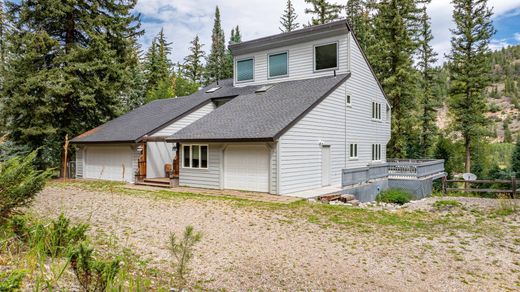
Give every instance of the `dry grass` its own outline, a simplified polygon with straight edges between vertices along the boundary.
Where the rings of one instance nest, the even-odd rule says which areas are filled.
[[[129,189],[119,184],[93,183],[54,183],[40,195],[31,211],[38,216],[52,217],[62,212],[77,222],[89,223],[92,227],[91,234],[100,248],[109,251],[116,249],[132,250],[148,271],[156,271],[158,279],[172,272],[167,245],[168,236],[172,231],[180,235],[188,224],[205,234],[202,241],[195,249],[192,275],[189,285],[198,289],[239,291],[250,290],[432,290],[453,291],[476,290],[514,290],[520,287],[520,268],[518,260],[520,256],[520,219],[517,211],[505,215],[498,209],[480,208],[463,202],[461,207],[444,212],[435,212],[432,200],[427,207],[412,211],[400,210],[395,212],[375,211],[317,204],[298,201],[290,203],[266,202],[231,196],[216,196],[166,191]]]

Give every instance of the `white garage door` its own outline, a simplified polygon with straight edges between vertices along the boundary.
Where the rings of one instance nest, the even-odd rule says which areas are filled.
[[[224,157],[224,180],[226,189],[247,190],[247,191],[268,192],[269,190],[269,154],[267,148],[263,146],[230,146],[225,150]]]
[[[133,182],[132,161],[132,149],[128,146],[115,147],[113,146],[97,146],[95,147],[91,146],[86,148],[85,178],[118,181]]]

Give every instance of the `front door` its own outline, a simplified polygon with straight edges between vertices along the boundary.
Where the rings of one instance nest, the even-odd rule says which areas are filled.
[[[322,186],[329,186],[330,184],[330,175],[331,171],[330,160],[330,146],[325,145],[323,146],[322,147]]]

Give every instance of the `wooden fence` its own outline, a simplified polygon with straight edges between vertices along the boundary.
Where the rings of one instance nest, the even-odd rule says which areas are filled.
[[[443,177],[442,182],[442,190],[445,195],[448,192],[456,192],[473,193],[471,192],[480,193],[484,193],[509,194],[512,198],[516,198],[517,191],[517,186],[516,177],[513,177],[509,180],[471,180],[473,181],[465,180],[449,180],[445,177]],[[506,184],[510,186],[510,188],[504,189],[495,189],[485,188],[481,189],[477,188],[471,188],[470,185],[477,185],[479,184]],[[464,183],[464,188],[450,188],[449,185],[451,183]]]

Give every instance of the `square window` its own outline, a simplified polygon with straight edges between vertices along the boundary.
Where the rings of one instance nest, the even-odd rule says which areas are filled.
[[[315,46],[315,69],[316,71],[328,69],[333,69],[338,67],[338,43],[333,43],[331,44],[323,45],[319,46]]]
[[[286,53],[281,53],[277,54],[269,55],[269,77],[277,77],[286,76],[288,73],[288,54]]]
[[[250,81],[254,79],[254,60],[252,59],[245,59],[247,60],[243,60],[237,61],[236,70],[237,77],[237,81]]]

